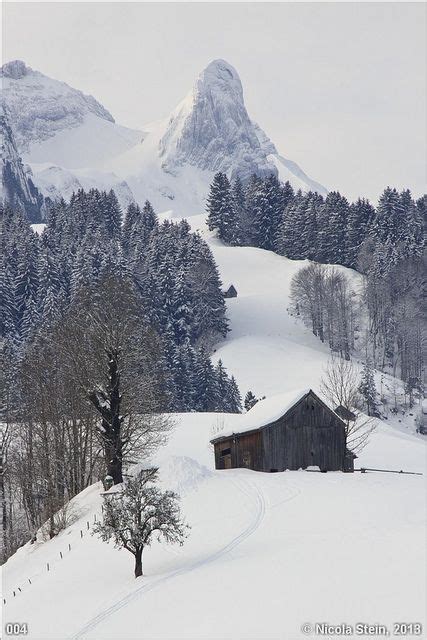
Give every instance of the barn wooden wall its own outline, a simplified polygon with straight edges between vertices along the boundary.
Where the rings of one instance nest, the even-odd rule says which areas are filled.
[[[263,466],[265,470],[275,469],[280,470],[289,469],[294,470],[314,465],[318,466],[322,469],[333,470],[342,469],[345,452],[345,431],[342,422],[314,396],[309,395],[299,403],[286,415],[266,429],[262,429],[264,456]]]

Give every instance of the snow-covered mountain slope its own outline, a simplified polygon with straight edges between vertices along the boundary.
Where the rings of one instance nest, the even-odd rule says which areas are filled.
[[[251,120],[245,107],[242,84],[236,70],[224,60],[214,60],[200,74],[189,94],[172,112],[170,116],[138,131],[119,126],[108,111],[92,97],[33,70],[20,61],[9,62],[1,68],[2,96],[22,159],[32,167],[35,183],[46,196],[69,198],[72,189],[82,187],[115,188],[123,208],[132,197],[142,204],[148,197],[159,212],[172,211],[177,216],[199,215],[204,209],[209,185],[215,172],[224,171],[232,178],[238,175],[245,179],[253,173],[262,175],[274,173],[284,181],[289,180],[296,189],[326,192],[325,188],[308,177],[296,164],[280,155],[273,143],[256,123]]]
[[[100,162],[124,151],[141,140],[142,133],[116,124],[110,113],[98,102],[92,96],[86,95],[62,82],[52,79],[26,66],[24,62],[16,60],[2,65],[0,72],[2,87],[2,100],[7,110],[10,123],[16,139],[18,149],[26,162],[49,162],[70,169],[94,166]]]
[[[144,577],[134,581],[132,559],[126,551],[119,551],[91,536],[86,526],[101,516],[100,484],[89,488],[74,500],[81,517],[53,541],[24,546],[3,567],[4,620],[27,620],[30,640],[73,638],[134,638],[198,640],[238,638],[256,640],[263,638],[294,640],[305,637],[300,626],[305,622],[355,623],[361,621],[391,625],[393,621],[414,620],[423,623],[425,596],[425,476],[383,473],[312,473],[303,471],[266,474],[241,470],[214,471],[214,455],[208,441],[226,425],[240,427],[240,417],[233,414],[189,414],[175,415],[176,426],[168,445],[159,451],[154,461],[160,466],[164,486],[178,491],[183,497],[183,512],[192,528],[189,539],[181,549],[155,544],[145,552]],[[287,392],[299,387],[317,387],[329,351],[301,324],[287,315],[290,280],[301,264],[260,249],[224,247],[206,231],[201,217],[190,220],[194,228],[199,227],[212,247],[224,282],[233,282],[238,290],[237,298],[227,300],[232,332],[215,352],[236,377],[243,392],[250,388],[258,395]],[[355,465],[426,473],[426,438],[416,434],[412,416],[400,425],[401,413],[393,424],[380,422],[368,445],[357,460]],[[357,288],[360,276],[347,270]]]

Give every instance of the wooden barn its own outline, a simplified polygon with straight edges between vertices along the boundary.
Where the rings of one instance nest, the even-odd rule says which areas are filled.
[[[217,469],[223,469],[244,467],[258,471],[271,472],[302,469],[316,465],[322,471],[353,471],[353,457],[346,447],[345,425],[341,418],[310,389],[305,389],[297,392],[274,396],[257,402],[252,409],[245,414],[237,417],[235,430],[227,429],[211,441],[215,450],[215,465]]]

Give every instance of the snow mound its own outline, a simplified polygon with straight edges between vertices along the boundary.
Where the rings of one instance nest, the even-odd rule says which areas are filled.
[[[181,495],[185,495],[198,489],[200,484],[213,476],[213,472],[193,458],[185,456],[172,456],[164,460],[160,467],[160,477],[163,485]]]

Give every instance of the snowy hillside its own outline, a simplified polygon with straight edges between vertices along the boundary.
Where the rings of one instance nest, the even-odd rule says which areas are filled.
[[[307,176],[296,164],[280,155],[273,143],[256,123],[252,121],[245,107],[242,84],[236,70],[224,60],[214,60],[201,72],[189,94],[167,117],[137,131],[118,125],[110,114],[99,102],[62,82],[52,79],[16,60],[3,65],[1,70],[3,102],[23,160],[31,166],[35,184],[45,196],[69,199],[72,192],[79,188],[115,189],[121,205],[125,208],[133,198],[141,204],[148,198],[158,212],[173,211],[178,217],[199,214],[204,210],[206,193],[215,172],[222,171],[233,177],[248,178],[253,172],[262,175],[274,173],[283,181],[289,180],[295,189],[314,190],[326,195],[327,190]]]
[[[213,471],[213,454],[208,445],[212,427],[222,418],[214,414],[177,415],[175,434],[159,458],[164,485],[181,492],[185,515],[192,528],[189,539],[181,549],[156,544],[145,552],[145,576],[134,581],[130,553],[119,551],[90,536],[86,525],[101,517],[101,484],[89,488],[73,501],[81,518],[52,541],[23,547],[4,565],[3,592],[6,602],[4,620],[28,620],[30,639],[92,638],[156,638],[208,639],[215,627],[215,638],[304,638],[300,629],[303,622],[328,621],[332,623],[379,622],[391,625],[394,620],[419,619],[424,608],[425,524],[423,507],[424,477],[414,475],[287,472],[270,475],[243,470]],[[424,470],[425,444],[381,426],[359,463],[375,467],[404,468]],[[226,625],[218,625],[218,611],[227,611]]]
[[[23,546],[4,566],[3,593],[6,603],[4,620],[27,620],[31,639],[147,637],[151,639],[272,638],[292,640],[303,637],[301,624],[327,620],[331,624],[364,622],[389,624],[403,620],[423,621],[425,586],[425,476],[371,473],[361,474],[290,472],[266,474],[240,469],[215,472],[213,453],[208,441],[225,426],[240,425],[238,414],[176,414],[176,426],[170,441],[156,456],[164,485],[182,494],[184,515],[192,528],[188,542],[180,549],[156,544],[145,552],[144,577],[134,581],[131,556],[90,536],[86,525],[101,517],[100,484],[89,488],[73,500],[80,519],[52,541]],[[227,301],[231,332],[215,353],[236,377],[243,392],[250,388],[258,395],[285,392],[301,387],[317,387],[329,352],[309,331],[286,313],[291,277],[302,264],[259,249],[223,247],[206,232],[200,217],[191,221],[209,240],[224,283],[234,283],[239,296]],[[425,473],[426,440],[414,433],[414,425],[407,421],[400,430],[381,422],[355,465]],[[360,276],[353,273],[355,288]]]

